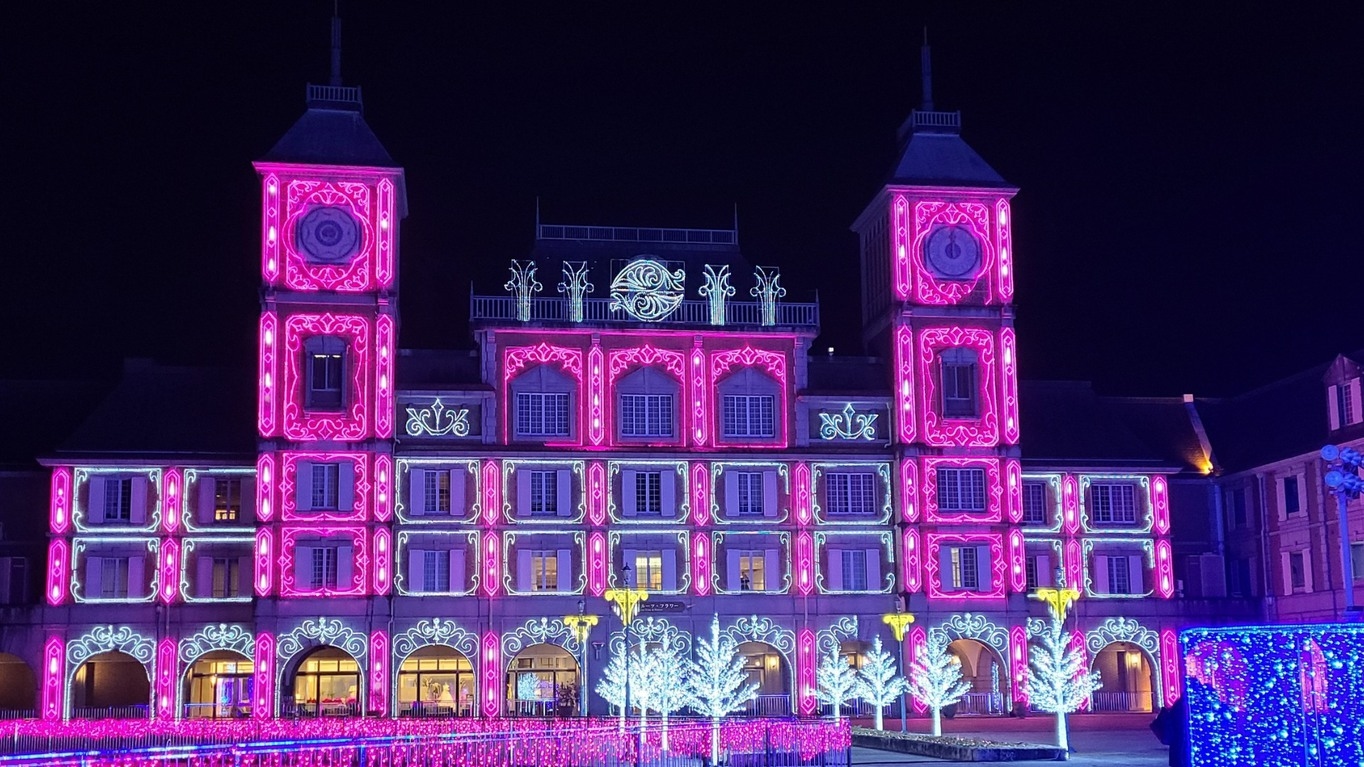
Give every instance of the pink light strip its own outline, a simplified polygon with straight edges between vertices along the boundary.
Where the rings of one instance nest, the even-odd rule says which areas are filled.
[[[944,533],[929,533],[925,535],[926,553],[924,565],[927,595],[932,599],[975,600],[998,599],[1005,597],[1005,586],[1008,573],[1004,550],[1003,536],[996,533],[948,534]],[[991,583],[989,590],[975,591],[945,591],[942,586],[940,567],[940,550],[944,545],[988,545],[991,565]]]
[[[483,718],[499,718],[502,712],[501,699],[503,692],[503,686],[500,679],[501,675],[500,643],[498,634],[491,630],[485,632],[482,637],[482,650],[480,654],[481,675],[480,694],[482,705]]]
[[[63,638],[57,635],[50,635],[44,646],[42,676],[43,680],[42,695],[42,719],[49,722],[63,720],[65,704],[64,698],[65,660],[65,643]]]
[[[912,664],[926,652],[927,632],[922,626],[916,626],[910,630],[907,640],[907,664]],[[917,696],[911,695],[910,699],[916,714],[922,714],[927,711],[927,707]]]
[[[1026,593],[1026,548],[1022,531],[1017,528],[1010,528],[1008,535],[1009,545],[1009,577],[1011,591],[1015,593]]]
[[[1067,534],[1074,535],[1079,531],[1080,524],[1079,511],[1079,497],[1078,482],[1074,474],[1067,474],[1062,476],[1062,505],[1064,530]]]
[[[1175,630],[1170,628],[1160,630],[1162,677],[1162,682],[1164,690],[1164,706],[1169,707],[1182,696],[1182,684],[1180,656],[1177,634]]]
[[[813,538],[808,530],[802,530],[795,536],[795,549],[794,554],[797,592],[803,596],[807,596],[814,590],[815,582],[815,559]]]
[[[374,485],[375,496],[374,517],[376,521],[387,522],[391,520],[393,515],[393,473],[392,456],[381,453],[374,456],[374,472],[375,476]]]
[[[1020,462],[1013,459],[1006,459],[1005,464],[1006,490],[1005,517],[1009,522],[1016,524],[1021,522],[1023,509],[1022,492],[1023,481]]]
[[[912,593],[918,593],[922,587],[922,571],[920,547],[920,532],[916,529],[912,528],[905,530],[903,537],[902,580],[905,591]]]
[[[915,302],[928,305],[952,305],[964,302],[975,290],[979,281],[984,280],[988,287],[992,287],[995,255],[990,224],[991,211],[988,206],[979,202],[958,201],[919,201],[915,203],[913,215],[914,234],[910,244],[910,253],[921,253],[926,238],[938,224],[961,226],[970,229],[981,245],[981,268],[974,277],[968,280],[940,280],[926,269],[915,269]],[[992,289],[989,301],[999,300]]]
[[[1085,591],[1084,582],[1084,565],[1081,544],[1079,540],[1071,538],[1065,542],[1065,562],[1067,583],[1069,587],[1078,589],[1083,592]]]
[[[482,512],[483,522],[487,525],[495,524],[502,514],[500,466],[498,461],[492,459],[483,461],[482,468],[481,488],[483,496],[483,507]]]
[[[924,457],[922,492],[925,517],[928,522],[998,523],[1002,521],[1005,492],[1001,478],[1000,459],[989,457],[975,458],[953,457]],[[954,512],[940,513],[937,486],[937,468],[979,468],[984,470],[987,511],[983,514],[972,512]]]
[[[1171,526],[1170,522],[1169,501],[1167,480],[1164,476],[1158,475],[1152,478],[1151,487],[1153,510],[1153,531],[1160,535],[1169,534]]]
[[[901,490],[901,515],[904,522],[913,524],[918,522],[919,516],[919,504],[917,474],[917,461],[913,458],[903,458],[900,464]]]
[[[281,520],[288,522],[299,521],[312,523],[322,521],[364,522],[368,519],[373,486],[369,478],[369,452],[312,452],[288,451],[282,453],[280,486],[281,504]],[[352,508],[348,511],[309,511],[301,512],[297,510],[298,464],[301,462],[334,463],[349,462],[353,473]]]
[[[261,522],[267,522],[273,519],[275,507],[274,503],[275,471],[275,460],[273,454],[263,452],[258,458],[257,466],[256,499],[256,512],[257,520]]]
[[[261,315],[259,334],[258,429],[260,436],[268,438],[276,436],[278,425],[276,395],[279,380],[278,359],[276,344],[278,343],[278,321],[276,313],[267,311]]]
[[[1012,694],[1015,701],[1019,704],[1026,706],[1028,701],[1025,685],[1025,673],[1029,665],[1028,652],[1028,638],[1026,628],[1020,625],[1010,628],[1011,668]]]
[[[375,528],[373,535],[374,559],[372,593],[377,596],[385,596],[390,593],[392,586],[393,564],[392,539],[390,530],[384,527]]]
[[[604,526],[607,521],[607,499],[608,489],[605,464],[601,461],[590,461],[587,465],[587,477],[588,491],[587,495],[588,509],[588,523],[597,526]]]
[[[275,640],[272,634],[265,632],[257,633],[255,644],[254,671],[254,693],[253,718],[260,720],[272,719],[275,715],[275,646]]]
[[[914,376],[913,367],[915,357],[913,347],[913,335],[909,327],[901,325],[895,328],[894,362],[895,370],[895,385],[894,400],[896,404],[896,428],[900,443],[905,445],[912,444],[916,438],[916,416],[913,380]]]
[[[812,483],[811,470],[809,464],[805,462],[797,462],[792,469],[792,498],[795,516],[798,526],[809,526],[813,520],[812,499]]]
[[[818,664],[815,634],[810,628],[802,628],[798,635],[796,660],[798,684],[797,704],[799,714],[803,716],[814,716],[817,712],[817,692],[816,672]]]
[[[380,439],[388,439],[393,437],[395,408],[394,399],[394,371],[396,351],[396,335],[394,318],[387,314],[379,314],[375,320],[375,331],[377,350],[376,360],[375,403],[374,420],[375,436]]]
[[[397,222],[395,212],[395,184],[386,178],[380,180],[377,185],[377,208],[378,240],[375,269],[376,287],[389,288],[393,287],[395,276],[395,249],[394,244]]]
[[[918,332],[918,378],[922,387],[922,413],[925,443],[936,446],[960,446],[993,447],[999,443],[999,412],[995,379],[995,338],[993,332],[983,328],[955,327],[920,328]],[[936,394],[937,383],[934,371],[940,354],[954,348],[972,349],[977,356],[979,381],[980,411],[977,417],[964,419],[948,417],[941,413]]]
[[[606,549],[607,549],[605,532],[595,531],[588,536],[588,594],[597,598],[603,595],[607,587],[607,576],[608,566]]]
[[[1016,334],[1013,328],[1005,327],[1000,332],[1001,356],[1001,372],[1003,383],[1003,414],[1004,428],[1003,441],[1007,444],[1018,444],[1020,436],[1020,425],[1017,366],[1016,358],[1017,352]]]
[[[995,223],[997,228],[998,262],[997,293],[1001,301],[1008,302],[1012,299],[1014,289],[1012,260],[1013,254],[1011,244],[1011,224],[1009,202],[1003,198],[996,202],[995,209]]]
[[[894,286],[896,300],[905,301],[909,297],[911,285],[911,263],[909,251],[909,241],[910,237],[907,199],[902,195],[896,195],[892,206],[891,219],[892,238],[894,250],[893,258]]]
[[[497,595],[500,591],[501,582],[501,555],[500,540],[495,532],[486,532],[483,538],[483,553],[482,586],[484,593],[489,597]]]
[[[1091,661],[1086,646],[1084,632],[1077,627],[1072,633],[1071,638],[1071,647],[1075,649],[1078,656],[1083,659],[1076,673],[1076,678],[1084,675],[1091,665]],[[1087,698],[1080,703],[1079,711],[1089,711],[1090,699]]]
[[[541,342],[531,346],[506,347],[503,351],[502,363],[502,433],[505,444],[514,441],[510,418],[512,382],[523,370],[538,364],[553,364],[574,380],[580,397],[585,387],[584,364],[584,352],[580,349]],[[581,445],[584,439],[586,408],[579,408],[581,413],[575,439],[561,444]]]
[[[590,443],[594,446],[602,446],[605,442],[607,430],[607,421],[611,408],[606,407],[607,396],[603,372],[603,355],[599,339],[594,337],[587,356],[588,411],[588,435]]]
[[[1155,590],[1158,597],[1168,600],[1174,596],[1174,582],[1172,566],[1173,555],[1170,541],[1164,538],[1156,540],[1155,549]]]
[[[711,539],[708,533],[702,532],[694,532],[692,538],[691,566],[692,570],[692,586],[694,593],[698,596],[708,596],[711,592],[712,587],[711,570]]]
[[[168,538],[162,540],[159,547],[159,580],[157,592],[157,600],[163,604],[170,604],[174,602],[179,590],[181,562],[181,549],[180,542],[175,539]]]
[[[690,402],[689,413],[691,440],[695,447],[704,447],[709,444],[710,430],[710,422],[708,400],[708,390],[706,378],[707,361],[705,353],[701,347],[703,341],[698,335],[694,341],[694,347],[690,355],[688,377],[690,392]]]
[[[256,534],[254,564],[254,590],[257,597],[267,597],[272,595],[274,590],[273,567],[274,557],[273,532],[271,528],[262,527],[257,530]]]
[[[50,531],[55,534],[63,534],[69,532],[71,525],[71,502],[72,472],[70,467],[61,466],[53,469],[51,481],[50,500]]]
[[[693,462],[690,466],[691,511],[692,523],[696,526],[702,526],[708,524],[711,520],[710,466],[703,462]]]
[[[371,324],[368,318],[360,315],[299,313],[287,316],[284,323],[283,355],[284,361],[280,386],[283,393],[283,434],[287,439],[298,442],[319,441],[358,441],[369,437],[372,377],[370,373],[371,361]],[[350,407],[338,412],[305,410],[304,341],[318,335],[343,339],[348,345],[347,368]]]
[[[370,634],[369,653],[370,672],[368,696],[370,712],[377,712],[385,717],[390,713],[388,695],[389,683],[389,637],[386,631],[376,630]]]
[[[154,718],[162,720],[171,720],[176,718],[176,684],[178,677],[178,640],[174,637],[166,637],[160,640],[157,649],[155,671],[155,689]]]
[[[49,542],[49,551],[46,584],[46,597],[48,605],[59,606],[65,602],[70,592],[69,581],[71,567],[69,558],[70,552],[68,541],[61,539],[54,539]]]
[[[279,550],[279,592],[282,597],[289,598],[366,596],[369,591],[369,573],[371,562],[366,528],[358,525],[301,525],[282,528]],[[338,582],[335,588],[305,588],[295,581],[295,556],[299,538],[311,538],[318,536],[329,538],[343,538],[349,541],[352,551],[351,583],[346,584]]]
[[[168,534],[173,534],[178,530],[181,519],[183,481],[181,469],[176,468],[168,468],[162,475],[162,487],[161,492],[163,501],[162,530]]]
[[[281,227],[280,210],[279,179],[275,174],[268,174],[263,178],[262,201],[262,276],[265,282],[274,285],[278,278],[280,262],[279,253],[280,225]]]

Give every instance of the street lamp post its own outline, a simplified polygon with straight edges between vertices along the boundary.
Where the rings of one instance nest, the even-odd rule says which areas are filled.
[[[907,675],[908,671],[905,666],[905,644],[906,630],[909,624],[915,621],[913,614],[902,611],[900,599],[895,597],[895,612],[886,614],[882,616],[883,623],[891,627],[895,640],[899,646],[900,664],[901,673]],[[907,714],[906,701],[907,691],[903,691],[900,696],[900,716],[902,733],[907,732]]]
[[[1358,476],[1364,457],[1359,451],[1349,447],[1340,448],[1334,444],[1322,447],[1321,456],[1330,466],[1330,470],[1326,473],[1325,482],[1331,493],[1336,496],[1344,601],[1344,620],[1360,620],[1360,608],[1356,605],[1354,595],[1354,575],[1349,534],[1348,503],[1350,499],[1358,498],[1364,489],[1364,480]]]
[[[577,614],[564,616],[564,622],[570,629],[579,645],[581,659],[580,664],[579,707],[581,716],[587,716],[587,687],[588,683],[587,664],[587,642],[590,636],[591,628],[598,623],[598,615],[584,615],[584,600],[578,600],[577,605]]]

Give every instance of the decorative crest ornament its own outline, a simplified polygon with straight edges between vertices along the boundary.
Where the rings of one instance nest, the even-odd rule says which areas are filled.
[[[405,659],[419,648],[436,645],[448,646],[463,654],[467,659],[473,659],[477,653],[478,645],[477,637],[454,622],[440,617],[420,620],[414,627],[393,637],[391,645],[395,660]]]
[[[786,289],[779,284],[780,275],[778,268],[757,266],[755,270],[756,285],[750,289],[750,294],[759,299],[761,306],[761,325],[766,326],[772,326],[776,324],[776,305],[778,300],[786,295]]]
[[[665,642],[684,653],[689,653],[692,645],[692,636],[676,626],[666,619],[653,616],[648,616],[637,619],[630,624],[632,642],[650,645],[661,644]],[[624,652],[624,630],[616,630],[609,635],[609,646],[612,653]]]
[[[822,440],[875,440],[876,436],[875,424],[879,417],[878,413],[863,414],[856,411],[852,403],[846,403],[841,412],[835,413],[819,412],[821,423],[819,433]]]
[[[339,620],[320,617],[316,619],[308,619],[291,631],[279,637],[276,649],[280,661],[288,660],[308,648],[325,645],[336,647],[347,652],[358,662],[363,662],[367,654],[367,641],[365,635],[345,625]],[[278,670],[282,673],[284,663],[277,663]]]
[[[181,641],[178,652],[180,661],[187,666],[206,653],[216,651],[230,651],[238,653],[249,659],[254,659],[255,638],[244,626],[221,624],[208,624],[192,635]]]
[[[584,319],[584,300],[585,294],[594,292],[595,286],[588,281],[588,264],[584,261],[563,261],[563,280],[557,286],[558,293],[567,295],[569,302],[569,321],[575,323],[581,323]]]
[[[405,406],[408,417],[405,428],[407,434],[414,437],[425,436],[437,437],[444,436],[467,437],[470,431],[469,418],[469,408],[447,408],[438,396],[430,407]]]
[[[664,264],[651,258],[640,258],[629,263],[617,273],[611,284],[611,311],[622,310],[634,318],[647,322],[655,322],[665,319],[679,307],[683,299],[685,274],[684,270],[669,271]]]
[[[572,630],[559,618],[530,618],[525,624],[502,636],[502,656],[509,660],[524,649],[537,644],[547,644],[558,645],[575,657],[579,655],[580,647]]]
[[[535,279],[535,274],[537,269],[534,261],[522,262],[513,258],[510,269],[512,277],[504,286],[516,299],[518,321],[525,322],[531,320],[531,306],[533,295],[542,291],[543,285]]]
[[[776,649],[785,656],[788,662],[795,650],[795,633],[790,629],[780,626],[767,616],[752,615],[738,618],[725,632],[736,645],[751,641],[765,643]]]
[[[118,651],[126,654],[145,666],[152,663],[154,655],[154,643],[152,639],[134,631],[128,626],[110,626],[95,626],[80,637],[68,643],[66,650],[68,666],[68,673],[74,673],[80,665],[91,657],[105,652]]]
[[[816,645],[820,657],[839,652],[843,641],[855,638],[858,631],[858,620],[856,616],[842,616],[830,627],[816,632]]]
[[[716,326],[721,326],[725,324],[725,313],[726,299],[735,295],[735,288],[730,285],[730,270],[728,265],[722,265],[717,268],[707,263],[704,267],[704,284],[698,288],[698,295],[709,300],[709,324]]]
[[[946,636],[950,641],[958,639],[975,639],[995,650],[1001,659],[1009,658],[1008,632],[982,615],[968,613],[952,615],[949,620],[929,630]]]

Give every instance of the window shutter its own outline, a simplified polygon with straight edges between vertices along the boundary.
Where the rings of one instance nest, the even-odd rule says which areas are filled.
[[[556,501],[556,514],[560,517],[568,517],[574,514],[573,501],[572,472],[568,470],[559,470],[557,474],[556,483],[557,496]]]
[[[1328,417],[1331,431],[1338,430],[1341,426],[1339,418],[1339,402],[1340,392],[1338,385],[1328,385]]]
[[[240,505],[241,503],[241,520],[246,521],[253,521],[255,517],[255,501],[256,503],[255,491],[256,483],[254,478],[250,477],[243,477],[240,484],[241,492]]]
[[[88,482],[88,497],[89,519],[93,525],[105,522],[105,485],[106,481],[104,477],[96,476],[91,476]]]
[[[337,588],[340,590],[347,590],[351,588],[353,576],[353,548],[350,546],[342,546],[337,548]]]
[[[662,586],[665,591],[676,591],[678,588],[676,558],[676,551],[672,549],[665,549],[661,552],[662,564]]]
[[[559,549],[556,554],[557,560],[557,578],[556,591],[563,592],[569,592],[573,590],[572,565],[572,553],[571,549]]]
[[[982,592],[989,591],[993,586],[992,580],[993,564],[993,560],[988,547],[976,547],[977,589]]]
[[[1310,594],[1313,590],[1313,558],[1310,546],[1302,550],[1303,567],[1305,591]]]
[[[313,462],[300,461],[295,463],[295,505],[297,511],[312,511]]]
[[[1361,382],[1359,378],[1354,378],[1349,381],[1347,385],[1347,389],[1350,400],[1353,419],[1351,423],[1359,423],[1364,417],[1364,413],[1361,409],[1363,405],[1361,394]]]
[[[1146,592],[1145,583],[1143,559],[1140,555],[1128,555],[1127,560],[1128,565],[1129,587],[1127,594],[1142,594]]]
[[[146,523],[146,518],[148,499],[148,480],[144,475],[132,479],[129,522],[134,525],[142,525]]]
[[[781,576],[779,550],[775,549],[766,549],[764,553],[764,579],[763,590],[769,592],[779,592],[782,588],[783,580]]]
[[[838,549],[829,549],[829,556],[828,589],[835,592],[844,590],[843,573],[843,552]]]
[[[1054,586],[1054,575],[1049,555],[1037,555],[1037,585],[1040,587],[1050,587]]]
[[[517,553],[517,590],[523,592],[529,592],[531,589],[531,568],[532,562],[531,551],[527,550],[519,550]]]
[[[1106,594],[1110,593],[1108,557],[1103,555],[1097,555],[1094,557],[1095,587],[1095,594]]]
[[[146,561],[144,556],[139,555],[130,557],[128,569],[128,588],[127,597],[132,598],[141,598],[147,593],[146,566]]]
[[[1307,484],[1305,475],[1299,475],[1297,485],[1297,490],[1299,506],[1298,508],[1305,518],[1307,514]]]
[[[517,471],[516,477],[517,481],[516,516],[523,517],[530,515],[531,501],[531,472],[523,469]]]
[[[203,598],[212,597],[213,558],[206,552],[198,557],[196,568],[197,577],[195,586],[196,596]]]
[[[660,487],[661,491],[661,511],[663,518],[672,518],[676,511],[676,471],[666,467],[661,473]]]
[[[636,470],[624,470],[622,474],[622,489],[621,493],[623,517],[628,518],[636,516],[637,512]]]
[[[409,472],[409,489],[407,506],[411,516],[421,516],[425,514],[425,470],[413,468]]]
[[[737,592],[741,590],[739,563],[740,556],[738,550],[727,550],[727,575],[726,586],[729,591]]]
[[[737,473],[731,471],[724,474],[725,484],[725,501],[724,516],[727,518],[732,518],[738,515],[739,498]]]
[[[100,557],[88,557],[86,560],[85,599],[97,598],[101,596],[102,588],[102,577],[103,559]]]
[[[338,465],[338,492],[337,507],[338,511],[347,512],[352,511],[354,507],[355,479],[355,466],[353,461],[341,461]]]
[[[1279,520],[1286,520],[1287,516],[1286,491],[1285,485],[1286,477],[1279,477],[1274,483],[1276,489],[1277,509],[1277,516]]]
[[[1286,596],[1293,594],[1293,589],[1291,569],[1291,554],[1285,551],[1281,553],[1282,594]]]
[[[464,516],[467,507],[466,490],[466,471],[462,468],[449,471],[450,499],[450,515],[455,516]]]
[[[763,512],[764,516],[769,518],[777,516],[778,501],[777,490],[778,485],[777,480],[777,476],[775,471],[766,471],[762,473],[763,489]]]
[[[466,565],[465,550],[461,548],[454,548],[449,551],[449,576],[450,592],[455,593],[463,593],[466,589]]]
[[[253,581],[252,560],[251,556],[243,556],[238,558],[238,583],[237,587],[239,596],[252,596]]]
[[[297,548],[294,574],[295,588],[300,589],[316,589],[319,585],[313,579],[314,571],[313,566],[316,549],[311,546],[303,546]]]
[[[952,558],[952,554],[953,548],[948,546],[940,546],[938,553],[939,557],[939,576],[943,592],[953,592],[957,590],[957,580],[953,571]]]
[[[216,498],[216,481],[211,475],[200,474],[196,481],[197,489],[197,503],[195,511],[195,516],[200,523],[205,524],[214,522],[214,509]]]
[[[409,549],[407,580],[407,590],[414,592],[426,592],[425,575],[425,561],[426,551],[418,549]]]

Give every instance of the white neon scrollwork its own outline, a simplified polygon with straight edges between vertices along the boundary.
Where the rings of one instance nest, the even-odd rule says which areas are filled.
[[[707,263],[704,267],[704,284],[698,288],[698,294],[703,298],[707,298],[709,303],[709,324],[716,326],[721,326],[725,324],[725,307],[727,298],[735,295],[735,288],[730,285],[730,271],[729,266],[723,265],[715,267]]]
[[[772,326],[776,324],[776,305],[778,300],[786,295],[786,289],[779,284],[780,275],[778,268],[757,266],[755,270],[756,285],[750,289],[750,294],[759,299],[762,313],[761,324],[765,326]]]
[[[615,311],[620,310],[641,321],[656,322],[665,319],[679,307],[683,299],[685,272],[681,269],[672,272],[661,262],[648,258],[642,258],[631,262],[619,271],[611,283],[611,295],[610,310]]]
[[[875,440],[876,436],[875,424],[879,417],[879,413],[858,413],[852,403],[846,403],[841,412],[833,413],[819,412],[821,423],[819,433],[822,440]]]
[[[842,616],[836,622],[826,629],[816,631],[816,644],[819,657],[823,657],[840,650],[843,641],[856,638],[859,624],[856,616]]]
[[[516,299],[518,321],[525,322],[529,321],[531,317],[531,305],[534,294],[540,292],[544,286],[534,277],[537,269],[534,261],[523,262],[513,259],[510,269],[512,277],[504,286]]]
[[[391,645],[395,660],[402,660],[418,649],[429,646],[440,645],[451,647],[468,658],[475,657],[478,647],[478,641],[476,636],[452,621],[435,618],[421,620],[412,628],[393,637]]]
[[[238,653],[249,659],[254,658],[255,646],[255,637],[244,626],[225,624],[210,624],[181,641],[178,652],[180,661],[187,666],[205,654],[216,651],[230,651]]]
[[[579,654],[580,649],[577,640],[562,619],[541,617],[531,619],[502,638],[502,653],[504,658],[511,659],[525,648],[539,644],[558,645],[575,657]]]
[[[563,281],[557,285],[558,293],[566,294],[569,302],[569,321],[575,323],[581,323],[584,319],[584,298],[586,294],[594,292],[595,286],[588,281],[588,266],[586,261],[575,262],[565,261],[563,265]]]
[[[405,428],[407,434],[414,437],[423,436],[439,437],[444,436],[466,437],[470,434],[469,415],[469,408],[448,408],[437,397],[430,407],[422,407],[406,406],[408,417]]]

